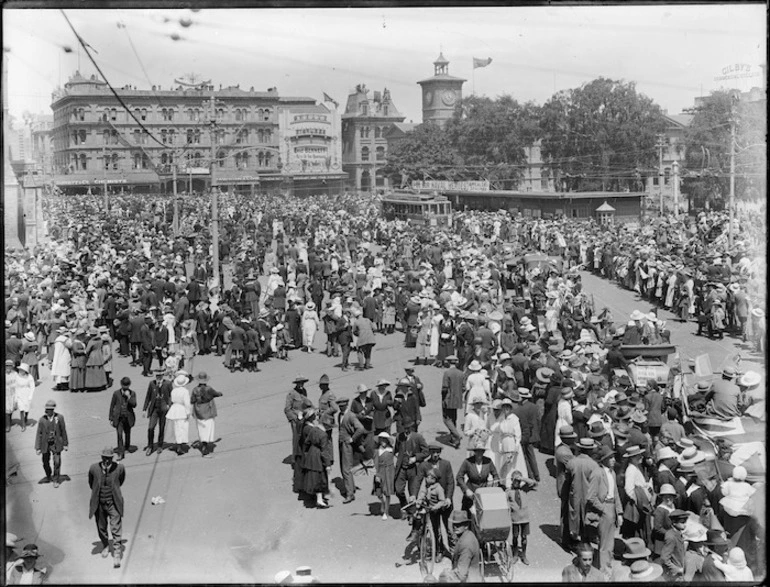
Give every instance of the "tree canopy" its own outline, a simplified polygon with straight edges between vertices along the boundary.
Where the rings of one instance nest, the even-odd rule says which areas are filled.
[[[439,126],[430,123],[419,125],[403,139],[399,140],[389,151],[383,173],[392,178],[396,185],[400,185],[403,179],[407,181],[432,179],[445,180],[454,180],[458,175],[458,163],[456,153],[447,136]]]
[[[745,194],[752,198],[765,191],[766,147],[765,143],[766,121],[765,102],[739,102],[737,95],[728,90],[717,90],[706,97],[693,109],[694,117],[685,134],[686,158],[683,173],[683,192],[699,202],[709,201],[712,206],[721,207],[729,195],[731,124],[731,119],[735,120],[736,130],[736,195]]]
[[[657,165],[656,135],[666,129],[662,110],[651,99],[637,92],[635,83],[599,78],[578,88],[558,92],[542,106],[540,120],[540,128],[542,132],[542,152],[557,180],[557,186],[563,182],[567,190],[609,190],[638,189],[641,176],[646,175]]]

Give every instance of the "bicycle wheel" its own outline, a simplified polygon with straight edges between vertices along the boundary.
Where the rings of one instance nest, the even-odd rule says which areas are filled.
[[[514,573],[514,569],[512,549],[511,545],[506,541],[496,544],[496,554],[495,552],[501,582],[512,582]]]
[[[419,548],[420,546],[420,568],[423,575],[433,574],[436,554],[435,550],[435,538],[432,523],[427,515],[423,521],[425,526],[421,534]]]

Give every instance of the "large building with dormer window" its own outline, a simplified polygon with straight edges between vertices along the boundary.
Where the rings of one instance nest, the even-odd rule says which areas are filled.
[[[348,175],[348,188],[360,191],[374,191],[378,188],[388,188],[388,181],[382,171],[386,164],[388,143],[387,135],[393,124],[403,122],[405,118],[392,102],[389,90],[385,88],[383,92],[374,91],[370,97],[369,91],[364,84],[360,84],[349,94],[342,120],[342,153],[343,169]]]
[[[131,113],[116,99],[105,82],[93,75],[87,78],[78,72],[53,96],[53,182],[64,191],[101,193],[105,182],[109,191],[171,192],[174,167],[178,173],[178,189],[201,191],[211,186],[212,139],[214,143],[214,183],[222,189],[236,189],[240,191],[286,191],[312,180],[307,173],[296,181],[282,159],[281,115],[284,110],[317,108],[315,99],[308,97],[281,97],[275,87],[265,91],[247,90],[234,86],[216,89],[209,81],[176,80],[174,87],[145,89],[125,86],[116,91]],[[329,169],[317,175],[344,179],[341,169]],[[339,124],[335,128],[339,142]],[[211,119],[216,121],[212,131]]]

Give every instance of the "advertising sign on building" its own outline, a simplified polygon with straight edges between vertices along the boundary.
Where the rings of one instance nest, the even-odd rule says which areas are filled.
[[[490,190],[490,184],[488,180],[481,181],[448,181],[430,180],[422,181],[416,180],[412,182],[411,187],[418,190],[445,190],[468,191],[474,191],[485,192]]]

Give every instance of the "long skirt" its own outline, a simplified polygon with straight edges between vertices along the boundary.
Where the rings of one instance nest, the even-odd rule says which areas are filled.
[[[100,390],[107,387],[107,380],[103,365],[86,367],[85,372],[85,380],[84,384],[86,389],[93,390]]]
[[[204,420],[196,419],[199,438],[200,442],[213,442],[215,439],[215,418],[210,418]]]
[[[70,373],[70,377],[69,386],[71,390],[78,390],[85,389],[86,385],[86,367],[73,367]]]
[[[307,347],[312,348],[315,336],[317,329],[316,323],[311,321],[307,321],[302,324],[303,337],[302,342],[303,342],[303,346]]]
[[[189,443],[189,421],[186,419],[182,420],[172,420],[173,424],[174,436],[176,444],[185,444]]]
[[[312,495],[319,492],[324,493],[328,492],[329,488],[328,481],[328,476],[325,470],[323,471],[318,471],[306,469],[303,469],[303,488],[304,492]]]

